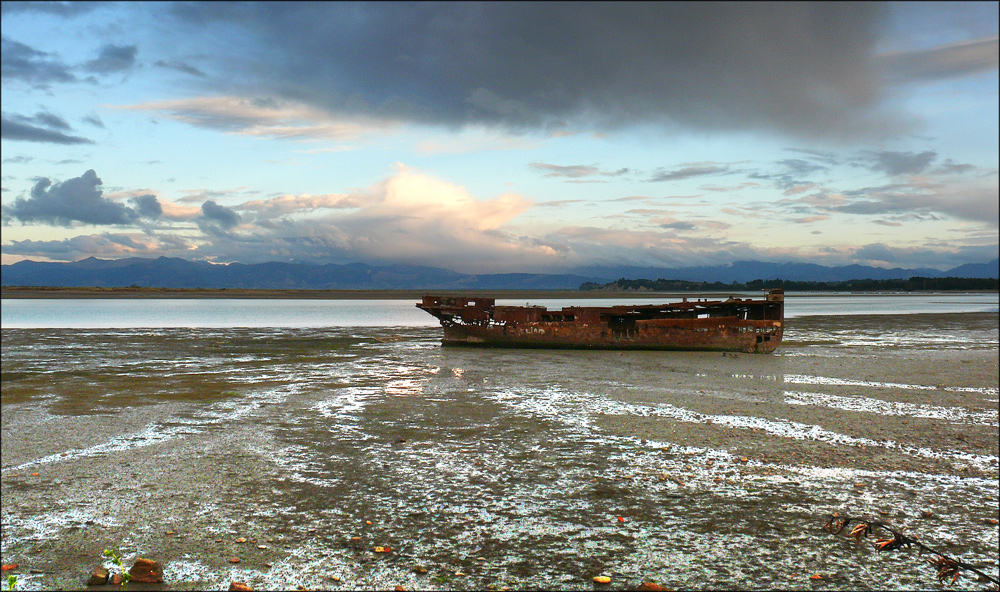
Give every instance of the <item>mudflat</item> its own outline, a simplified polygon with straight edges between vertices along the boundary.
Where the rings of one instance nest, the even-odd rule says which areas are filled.
[[[905,551],[881,553],[820,530],[830,513],[878,518],[906,530],[927,544],[998,574],[997,317],[989,314],[805,317],[790,322],[783,347],[774,355],[699,353],[441,349],[437,328],[61,330],[3,330],[2,445],[3,563],[18,563],[20,582],[31,588],[79,588],[110,547],[127,558],[151,557],[165,564],[164,584],[129,584],[130,589],[205,589],[245,580],[257,589],[317,588],[444,589],[522,588],[593,589],[593,576],[607,575],[618,589],[653,581],[669,588],[944,589],[922,558]],[[966,574],[965,587],[980,585]]]

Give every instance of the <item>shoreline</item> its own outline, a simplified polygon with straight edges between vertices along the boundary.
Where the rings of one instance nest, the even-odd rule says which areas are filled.
[[[749,293],[745,290],[692,292],[600,291],[560,290],[522,290],[390,289],[316,289],[176,288],[120,287],[39,287],[5,286],[0,289],[0,299],[103,299],[124,298],[147,299],[288,299],[343,300],[382,300],[419,299],[430,293],[449,296],[490,297],[501,299],[522,299],[526,298],[563,299],[640,298],[661,297],[678,298],[683,297],[716,296],[724,294]],[[997,291],[972,291],[864,292],[801,292],[816,296],[841,296],[845,294],[892,295],[998,293]]]

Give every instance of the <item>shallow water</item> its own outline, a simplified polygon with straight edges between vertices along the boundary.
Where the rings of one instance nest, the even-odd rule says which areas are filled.
[[[437,319],[414,307],[414,300],[266,299],[185,298],[141,299],[115,298],[27,299],[3,299],[0,308],[0,324],[5,328],[89,328],[116,329],[197,327],[206,328],[262,327],[275,328],[372,327],[437,327]],[[905,315],[980,312],[998,312],[1000,297],[995,293],[921,293],[897,294],[789,293],[786,298],[785,315],[788,319],[811,316],[852,315],[862,311],[867,314]],[[498,305],[538,305],[553,310],[571,306],[608,306],[620,304],[652,304],[677,301],[681,298],[723,299],[728,297],[761,298],[760,293],[722,293],[699,295],[658,295],[646,297],[628,296],[588,299],[555,299],[533,298],[528,302],[517,300],[497,300]]]
[[[3,562],[36,563],[44,573],[22,576],[25,589],[81,585],[106,546],[162,560],[174,588],[226,587],[233,578],[259,589],[307,587],[442,589],[521,588],[593,589],[592,576],[607,574],[618,588],[653,580],[671,588],[940,589],[931,570],[912,552],[878,554],[820,530],[830,511],[878,517],[920,535],[922,541],[997,572],[997,461],[997,318],[990,314],[808,318],[790,323],[782,349],[770,356],[695,353],[442,349],[439,328],[418,327],[127,329],[3,329]],[[389,546],[391,554],[372,553],[374,546]]]

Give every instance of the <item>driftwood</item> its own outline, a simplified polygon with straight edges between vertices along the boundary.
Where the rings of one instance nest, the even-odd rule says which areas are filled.
[[[976,574],[992,583],[995,590],[1000,590],[1000,582],[997,578],[985,573],[978,568],[957,558],[951,557],[924,544],[881,521],[854,517],[841,516],[833,514],[823,528],[835,535],[844,532],[846,536],[854,538],[860,545],[861,540],[871,536],[876,539],[872,546],[877,551],[889,551],[905,548],[916,547],[920,555],[927,553],[935,556],[926,560],[937,570],[938,581],[942,583],[950,579],[951,584],[955,583],[964,570]],[[847,528],[853,524],[853,528],[846,532]]]

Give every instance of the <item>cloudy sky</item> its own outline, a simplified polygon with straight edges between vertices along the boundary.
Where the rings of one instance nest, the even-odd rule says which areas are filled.
[[[994,259],[998,251],[998,3],[770,4],[402,3],[2,3],[2,261],[173,256],[217,262],[415,263],[469,272],[560,271],[586,265],[690,266],[747,260],[938,269]]]

